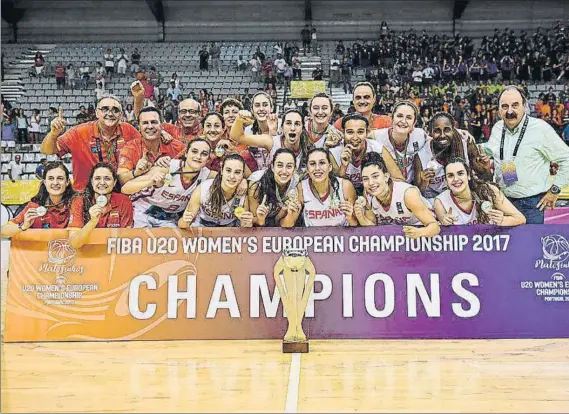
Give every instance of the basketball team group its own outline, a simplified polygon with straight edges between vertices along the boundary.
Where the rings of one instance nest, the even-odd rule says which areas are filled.
[[[179,103],[177,123],[164,123],[159,109],[146,105],[140,84],[132,84],[138,129],[123,121],[123,109],[119,100],[108,94],[97,102],[97,120],[69,128],[61,115],[51,121],[51,129],[42,142],[41,152],[48,155],[71,156],[73,178],[63,162],[49,162],[45,168],[39,191],[19,214],[1,228],[2,237],[9,238],[28,229],[68,228],[71,247],[78,248],[86,243],[94,228],[209,227],[284,227],[400,225],[407,238],[432,237],[440,233],[442,226],[485,224],[505,227],[544,222],[544,209],[554,208],[562,188],[569,185],[569,148],[546,122],[530,116],[522,89],[506,86],[499,98],[500,121],[494,126],[489,141],[478,146],[468,131],[457,129],[455,120],[449,113],[439,112],[425,128],[415,127],[419,112],[413,101],[397,101],[390,116],[371,113],[376,94],[372,85],[362,81],[353,89],[354,112],[330,124],[334,105],[330,96],[319,92],[309,102],[309,117],[294,108],[277,117],[271,97],[263,91],[254,95],[249,112],[237,99],[226,99],[218,112],[203,113],[199,103],[190,98]]]

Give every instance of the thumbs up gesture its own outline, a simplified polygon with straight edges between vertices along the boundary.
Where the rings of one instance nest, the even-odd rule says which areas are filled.
[[[51,134],[53,134],[57,136],[61,135],[64,131],[66,127],[66,122],[63,117],[63,109],[60,105],[58,111],[58,117],[57,117],[52,120],[50,125],[51,129]]]
[[[451,206],[447,212],[446,212],[441,221],[441,224],[448,226],[454,225],[455,223],[458,219],[457,217],[453,215],[452,207]]]
[[[267,204],[267,195],[265,194],[260,205],[257,207],[256,214],[258,221],[259,225],[264,225],[266,218],[270,212],[269,208]]]

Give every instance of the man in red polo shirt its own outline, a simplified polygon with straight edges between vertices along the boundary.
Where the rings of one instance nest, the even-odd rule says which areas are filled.
[[[170,134],[175,139],[180,141],[185,144],[191,141],[200,135],[202,131],[202,127],[200,122],[201,118],[201,105],[193,99],[189,99],[182,100],[178,106],[178,121],[174,124],[164,122],[162,125],[163,130]],[[134,114],[137,115],[144,105],[144,86],[139,82],[134,82],[131,86],[131,91],[134,98]]]
[[[140,139],[140,133],[132,126],[125,122],[121,122],[123,111],[119,100],[115,96],[107,95],[98,101],[96,113],[97,121],[88,122],[74,127],[62,134],[66,126],[61,109],[58,117],[51,122],[51,130],[44,139],[41,146],[41,152],[47,155],[56,154],[61,158],[67,153],[71,154],[74,185],[73,186],[76,191],[81,191],[86,187],[92,167],[100,162],[108,162],[116,169],[118,165],[119,152],[127,142],[136,139]]]
[[[123,147],[120,152],[118,169],[119,181],[123,184],[149,171],[153,165],[166,168],[170,168],[170,160],[185,151],[185,144],[175,139],[167,143],[163,143],[161,139],[162,135],[162,124],[160,112],[157,108],[150,107],[141,108],[138,118],[139,129],[142,136],[140,139],[132,140]]]
[[[369,127],[372,131],[378,129],[388,128],[392,126],[392,118],[386,115],[377,115],[372,113],[372,110],[375,104],[376,98],[376,93],[372,84],[368,82],[359,82],[355,87],[353,91],[353,101],[356,112],[358,113],[367,119],[369,123]],[[333,125],[339,130],[343,132],[342,123],[343,118],[339,118]]]

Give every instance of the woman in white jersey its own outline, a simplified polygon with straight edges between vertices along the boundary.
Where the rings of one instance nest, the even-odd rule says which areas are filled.
[[[265,148],[269,153],[269,160],[272,160],[275,153],[279,148],[288,148],[294,152],[296,161],[296,170],[303,170],[308,152],[313,146],[304,128],[304,118],[301,112],[295,109],[290,109],[283,115],[281,127],[283,132],[282,136],[277,135],[273,136],[268,134],[254,135],[250,135],[244,132],[243,126],[252,124],[253,120],[249,111],[240,111],[237,119],[232,128],[230,138],[235,141],[253,147]],[[270,114],[268,122],[272,130],[276,128],[278,121],[276,114]]]
[[[410,238],[427,237],[432,237],[440,233],[440,227],[432,213],[417,188],[407,183],[392,180],[382,157],[378,154],[373,152],[367,155],[362,166],[362,180],[367,195],[365,200],[359,200],[354,208],[356,217],[360,225],[367,226],[392,224],[397,225],[404,225],[403,230],[406,236]],[[366,209],[371,209],[373,215],[366,214]]]
[[[215,177],[216,173],[205,166],[209,159],[211,151],[209,143],[204,138],[196,138],[188,144],[185,155],[182,159],[182,163],[177,159],[170,160],[170,168],[154,168],[149,172],[126,183],[122,188],[123,193],[131,196],[134,210],[134,228],[160,227],[176,227],[182,211],[186,208],[193,192],[200,183],[210,178]]]
[[[379,141],[383,149],[381,154],[386,164],[390,170],[393,163],[399,168],[405,179],[409,183],[413,183],[414,177],[414,171],[413,167],[415,157],[420,150],[426,145],[428,137],[424,130],[415,126],[419,112],[415,104],[410,101],[403,100],[395,103],[392,113],[392,127],[376,130],[372,132],[371,136],[375,139]]]
[[[481,155],[474,141],[470,139],[455,128],[455,121],[453,116],[445,112],[438,112],[431,121],[430,130],[432,138],[415,159],[414,172],[415,184],[426,198],[434,200],[436,196],[446,190],[447,186],[444,169],[451,158],[460,158],[465,160],[480,179],[487,181],[492,181],[492,174],[488,157]]]
[[[344,131],[344,144],[330,149],[334,173],[339,177],[346,178],[353,184],[358,195],[363,195],[363,187],[361,173],[361,165],[367,153],[374,152],[381,154],[382,150],[381,144],[379,141],[367,138],[370,132],[368,119],[357,113],[352,113],[342,118],[342,128]],[[388,168],[392,178],[403,181],[405,180],[395,163],[391,163],[391,169]]]
[[[288,211],[284,207],[290,195],[296,199],[296,188],[300,179],[296,172],[295,155],[290,149],[284,148],[280,148],[274,154],[271,167],[266,170],[258,170],[249,177],[249,192],[248,196],[250,211],[254,213],[254,218],[253,222],[255,226],[278,227]]]
[[[353,213],[353,207],[356,197],[355,189],[349,181],[335,176],[332,170],[331,155],[325,148],[314,148],[308,154],[307,171],[308,177],[297,186],[297,199],[290,197],[286,203],[287,214],[281,222],[281,227],[293,227],[302,212],[305,227],[332,226],[357,226],[357,221]]]
[[[251,111],[255,121],[245,129],[245,134],[251,135],[266,134],[273,136],[277,135],[277,129],[271,129],[269,125],[269,117],[273,111],[273,99],[265,92],[261,91],[252,96]],[[250,147],[249,151],[257,163],[257,169],[262,169],[266,168],[270,165],[269,154],[266,149],[257,147]]]
[[[518,211],[514,205],[506,198],[499,188],[472,175],[470,169],[464,159],[454,158],[449,161],[445,168],[446,179],[448,188],[435,198],[434,207],[438,219],[444,226],[455,225],[492,224],[500,226],[514,226],[525,224],[526,220],[524,215]]]
[[[325,93],[317,93],[310,101],[309,107],[310,117],[306,122],[306,130],[313,145],[317,148],[325,148],[329,149],[341,144],[343,133],[330,124],[332,116],[333,104],[332,98]]]
[[[242,157],[237,154],[230,154],[225,157],[222,163],[221,172],[214,179],[209,179],[197,186],[183,215],[178,221],[178,226],[183,229],[193,226],[198,227],[253,227],[253,214],[248,211],[248,204],[246,196],[238,196],[237,191],[238,187],[244,176],[245,168],[245,163]]]

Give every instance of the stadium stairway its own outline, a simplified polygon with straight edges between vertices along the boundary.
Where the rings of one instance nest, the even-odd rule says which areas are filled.
[[[29,72],[34,63],[35,54],[40,51],[45,59],[56,45],[48,44],[31,45],[12,61],[8,63],[4,79],[2,83],[1,90],[2,96],[12,102],[18,102],[23,95],[25,95],[26,90],[24,86],[24,77],[28,77]]]

